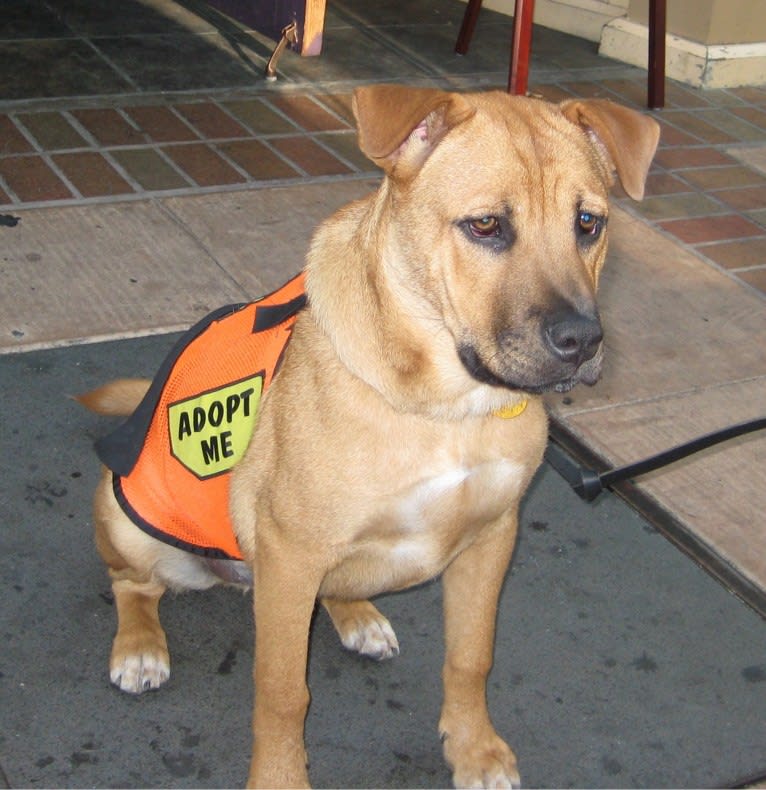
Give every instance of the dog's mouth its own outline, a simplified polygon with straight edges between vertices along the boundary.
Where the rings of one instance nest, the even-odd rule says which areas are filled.
[[[457,350],[460,361],[470,376],[481,383],[536,395],[540,395],[549,392],[566,393],[580,383],[591,386],[597,383],[601,374],[603,354],[601,348],[590,358],[584,361],[576,367],[572,365],[554,366],[546,370],[539,370],[535,372],[517,372],[501,375],[492,370],[483,360],[473,345],[466,343],[460,345]]]

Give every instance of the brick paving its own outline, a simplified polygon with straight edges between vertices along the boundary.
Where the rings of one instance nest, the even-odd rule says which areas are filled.
[[[97,200],[117,196],[132,197],[209,188],[251,187],[282,180],[291,181],[299,178],[356,175],[375,172],[375,167],[357,152],[354,129],[348,118],[349,98],[341,95],[325,97],[326,104],[318,98],[300,95],[276,97],[270,101],[258,98],[224,101],[206,100],[182,100],[161,105],[115,106],[107,108],[73,107],[63,110],[0,114],[0,185],[3,211],[48,202]],[[333,104],[343,110],[346,118],[332,109]]]

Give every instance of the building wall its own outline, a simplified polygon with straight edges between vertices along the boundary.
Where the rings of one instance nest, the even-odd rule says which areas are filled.
[[[761,0],[670,0],[667,4],[667,15],[668,31],[678,36],[708,45],[721,45],[766,42],[766,3]],[[627,17],[644,25],[648,24],[648,14],[649,0],[630,0]]]

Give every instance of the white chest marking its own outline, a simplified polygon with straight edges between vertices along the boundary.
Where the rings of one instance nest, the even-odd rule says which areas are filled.
[[[385,498],[376,519],[372,520],[341,566],[327,576],[319,594],[332,597],[368,597],[384,591],[402,589],[427,580],[441,573],[450,561],[470,544],[486,526],[495,522],[506,512],[515,507],[528,473],[522,465],[503,458],[471,466],[456,466],[438,471]]]
[[[455,551],[485,526],[493,522],[512,506],[519,494],[524,476],[524,466],[502,459],[469,468],[457,467],[415,484],[396,505],[395,516],[397,537],[389,547],[389,558],[393,560],[398,574],[410,583],[430,577],[441,571]]]
[[[429,505],[443,498],[456,490],[469,477],[470,473],[468,469],[458,467],[416,484],[404,498],[400,504],[399,513],[403,528],[408,529],[413,528],[417,529],[418,524]]]
[[[502,459],[497,461],[487,462],[471,468],[457,467],[415,484],[400,501],[398,511],[401,529],[406,532],[417,532],[434,525],[434,519],[442,520],[459,505],[463,517],[467,520],[473,520],[485,513],[488,521],[497,516],[511,505],[514,497],[518,495],[523,475],[523,466],[508,460]]]

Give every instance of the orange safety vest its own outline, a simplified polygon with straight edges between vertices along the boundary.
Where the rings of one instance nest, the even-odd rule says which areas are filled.
[[[224,307],[208,315],[182,336],[162,365],[139,407],[116,431],[95,443],[98,455],[113,474],[113,487],[118,502],[131,520],[148,533],[172,545],[208,557],[223,559],[242,559],[229,516],[230,471],[245,452],[255,426],[260,400],[277,370],[297,316],[306,303],[303,272],[275,292],[255,302]]]

